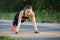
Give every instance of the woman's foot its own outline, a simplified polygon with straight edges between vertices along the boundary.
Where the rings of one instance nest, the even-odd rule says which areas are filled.
[[[13,30],[11,31],[15,31],[16,30],[16,26],[14,24],[11,29]]]

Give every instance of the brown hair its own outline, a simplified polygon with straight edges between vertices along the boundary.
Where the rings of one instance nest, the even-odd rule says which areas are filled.
[[[31,5],[27,5],[24,9],[24,10],[28,9],[32,9],[32,6]]]

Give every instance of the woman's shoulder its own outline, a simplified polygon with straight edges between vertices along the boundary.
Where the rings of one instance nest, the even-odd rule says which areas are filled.
[[[21,13],[25,10],[21,10],[20,13]]]
[[[20,17],[21,15],[22,17],[24,10],[21,10],[19,13]]]

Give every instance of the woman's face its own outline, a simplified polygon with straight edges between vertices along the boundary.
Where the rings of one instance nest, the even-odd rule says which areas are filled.
[[[26,13],[25,16],[28,16],[26,17],[30,16],[30,13]]]
[[[30,14],[30,9],[27,9],[25,12],[25,16],[29,16]]]

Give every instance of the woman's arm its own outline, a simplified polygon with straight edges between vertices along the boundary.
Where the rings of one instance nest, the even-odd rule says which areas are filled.
[[[32,20],[35,31],[37,31],[37,26],[35,18],[34,12],[32,12]]]
[[[23,11],[22,11],[19,13],[18,22],[16,29],[16,32],[18,32],[20,26],[23,13]]]

